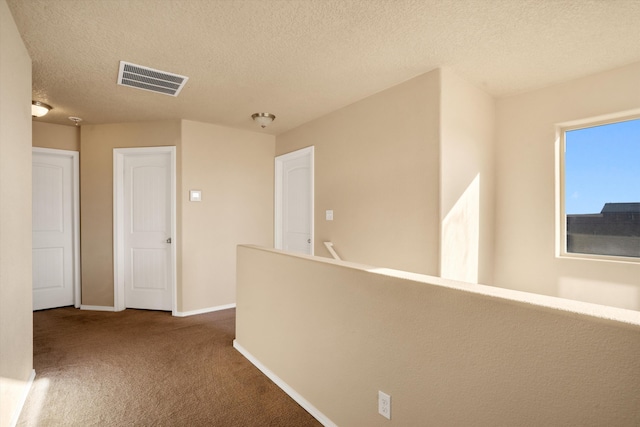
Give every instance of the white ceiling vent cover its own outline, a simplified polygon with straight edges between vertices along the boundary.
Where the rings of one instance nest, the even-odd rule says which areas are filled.
[[[162,71],[130,63],[122,61],[120,61],[119,73],[117,83],[120,85],[127,86],[143,90],[174,96],[178,95],[188,80],[188,77]]]

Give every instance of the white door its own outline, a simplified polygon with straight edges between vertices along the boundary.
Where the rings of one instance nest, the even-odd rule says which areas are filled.
[[[172,311],[173,305],[173,223],[173,157],[171,151],[149,149],[135,149],[131,153],[124,149],[118,151],[123,152],[121,167],[122,176],[121,207],[121,215],[115,215],[122,220],[116,229],[120,228],[120,232],[122,254],[118,255],[122,260],[124,296],[124,308],[134,308]]]
[[[78,153],[73,151],[57,150],[34,148],[32,154],[32,263],[33,309],[38,310],[72,305],[79,306],[79,278],[77,261],[78,245],[77,220],[78,194]]]
[[[275,248],[306,254],[313,254],[313,185],[314,147],[309,147],[304,149],[276,157],[276,175],[275,228],[276,232],[275,241]]]

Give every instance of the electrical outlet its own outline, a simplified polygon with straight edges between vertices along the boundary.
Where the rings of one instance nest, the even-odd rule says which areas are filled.
[[[391,419],[391,396],[379,390],[378,395],[378,413],[388,419]]]

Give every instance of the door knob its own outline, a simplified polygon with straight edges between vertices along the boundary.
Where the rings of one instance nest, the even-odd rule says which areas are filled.
[[[311,239],[308,239],[307,242],[308,243],[310,244],[311,243]]]
[[[170,237],[166,239],[166,243],[170,244],[172,243],[172,239]]]

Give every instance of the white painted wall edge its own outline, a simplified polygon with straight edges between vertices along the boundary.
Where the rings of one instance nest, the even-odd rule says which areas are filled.
[[[178,317],[184,317],[201,314],[218,311],[234,308],[236,307],[236,303],[229,304],[217,306],[200,309],[187,311],[183,312],[177,311],[173,312],[173,316]]]
[[[33,369],[26,384],[22,395],[20,399],[9,424],[10,427],[14,427],[16,426],[20,416],[23,408],[32,386],[37,373]]]
[[[80,308],[82,310],[102,311],[107,311],[112,312],[116,311],[114,307],[106,306],[101,306],[85,305],[81,305]]]
[[[265,366],[243,347],[234,338],[233,347],[270,379],[288,395],[308,412],[325,427],[337,427],[337,425],[333,422],[302,396],[275,374]]]

